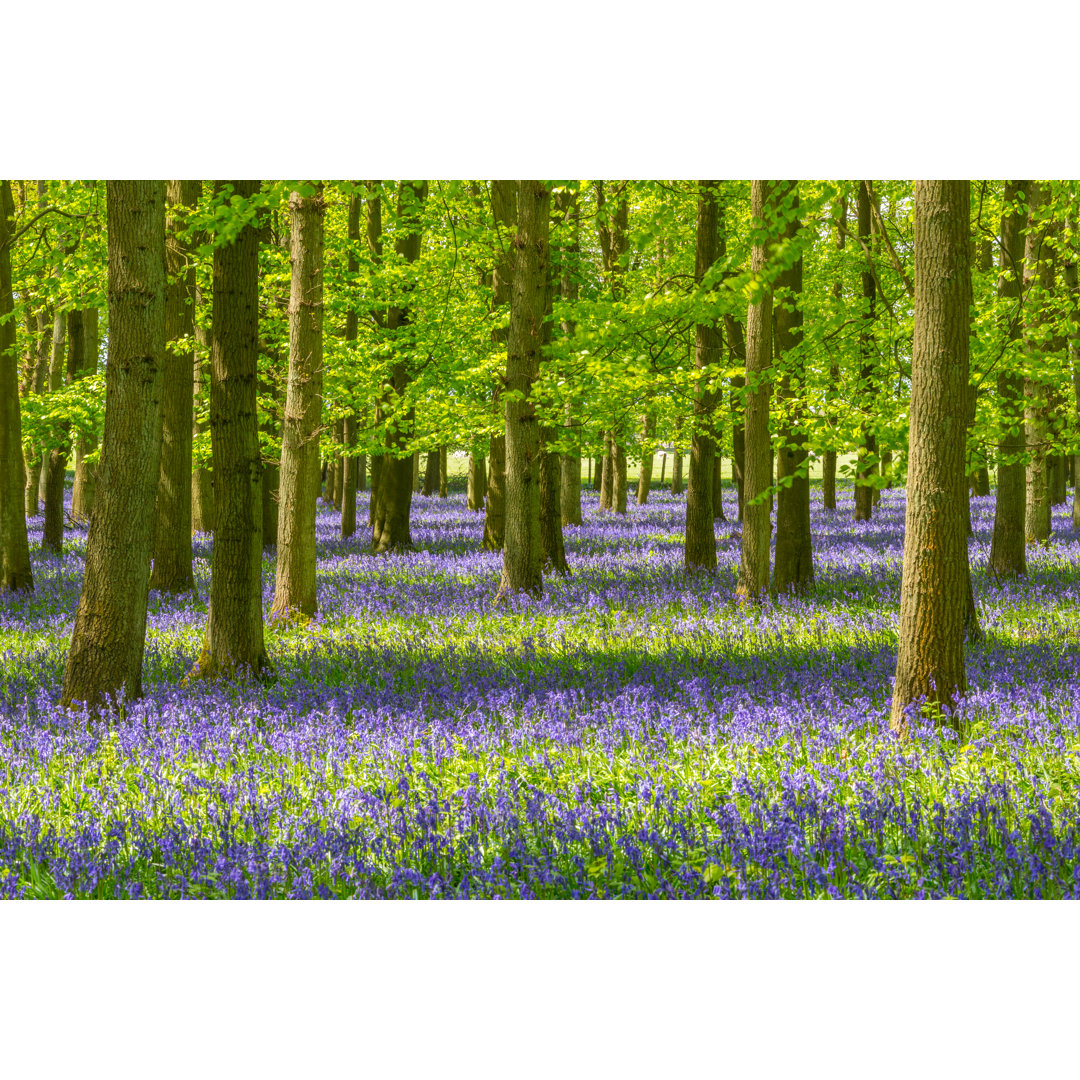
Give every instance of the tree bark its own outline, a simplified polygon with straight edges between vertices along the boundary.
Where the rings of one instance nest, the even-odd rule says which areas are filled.
[[[732,470],[737,499],[737,520],[742,522],[744,507],[745,446],[744,412],[745,377],[738,374],[730,379],[730,403],[732,422]],[[725,314],[725,330],[727,335],[730,365],[734,368],[741,367],[745,369],[746,359],[746,347],[741,324],[736,318]]]
[[[1003,414],[1003,432],[998,446],[997,487],[994,522],[988,570],[998,580],[1026,574],[1025,535],[1025,466],[1022,459],[1025,452],[1023,378],[1018,372],[1003,369],[996,375],[999,404]],[[1004,207],[1001,222],[1001,241],[997,294],[1001,299],[1015,300],[1018,306],[1023,292],[1026,209],[1031,181],[1006,181]],[[1009,336],[1012,341],[1020,336],[1019,311],[1010,321]]]
[[[1043,330],[1047,319],[1044,306],[1048,301],[1054,285],[1054,266],[1050,247],[1047,243],[1049,228],[1047,222],[1038,220],[1048,200],[1048,192],[1045,184],[1033,182],[1030,189],[1024,265],[1027,314],[1025,321],[1025,345],[1032,374],[1024,380],[1025,429],[1027,449],[1025,522],[1027,544],[1046,543],[1051,535],[1051,509],[1047,470],[1047,453],[1050,439],[1049,420],[1049,386],[1040,377]]]
[[[826,511],[832,512],[836,511],[836,472],[837,454],[834,449],[828,449],[823,455],[822,470],[823,506]],[[835,208],[837,221],[835,246],[838,252],[844,251],[847,228],[847,197],[843,196]],[[833,360],[830,364],[830,399],[836,394],[840,379],[839,365]],[[843,296],[842,273],[838,273],[832,287],[832,294],[837,306],[842,309],[843,305]],[[835,428],[838,418],[834,412],[830,412],[827,418],[830,428]]]
[[[436,494],[439,484],[440,449],[437,447],[427,452],[426,458],[422,494],[426,497],[431,497]]]
[[[638,505],[646,505],[651,485],[655,453],[656,413],[650,410],[643,418],[643,440],[645,448],[641,461],[636,497]]]
[[[768,592],[771,526],[768,493],[772,478],[772,460],[769,437],[770,372],[772,352],[772,291],[763,276],[769,260],[765,241],[759,237],[752,247],[751,270],[758,278],[748,311],[746,327],[746,382],[744,415],[745,457],[743,519],[737,593],[740,600],[759,602]],[[751,189],[751,212],[754,229],[760,233],[771,228],[776,211],[776,182],[754,180]]]
[[[196,325],[195,332],[196,350],[194,360],[193,385],[194,408],[193,437],[202,434],[207,428],[209,419],[199,419],[207,417],[206,394],[207,376],[211,366],[211,331]],[[193,464],[192,489],[192,527],[194,532],[208,533],[214,530],[214,492],[212,467]],[[195,306],[198,311],[204,307],[204,299],[197,283],[195,293]]]
[[[691,436],[689,478],[687,491],[684,548],[684,568],[689,575],[699,571],[714,573],[716,569],[716,546],[713,509],[713,475],[715,463],[715,445],[711,430],[717,394],[707,386],[720,359],[721,337],[712,321],[698,321],[695,333],[695,367],[699,377],[694,397],[694,427]],[[696,225],[695,282],[701,291],[704,279],[718,257],[719,207],[719,180],[700,180]],[[700,297],[701,302],[712,292],[711,288]]]
[[[484,508],[484,491],[486,487],[486,472],[485,457],[473,451],[470,455],[467,488],[467,508],[477,513]]]
[[[344,464],[341,521],[341,538],[347,539],[354,535],[356,528],[356,505],[358,458],[353,454],[357,441],[357,424],[355,418],[350,415],[344,419],[344,436],[346,455],[343,459]]]
[[[814,573],[810,516],[810,490],[805,422],[805,362],[798,350],[802,340],[802,310],[803,261],[801,256],[775,279],[777,288],[785,291],[783,300],[775,306],[775,354],[785,364],[778,395],[780,418],[780,444],[777,461],[777,519],[773,589],[778,595],[786,592],[807,593],[814,587]],[[786,225],[785,238],[793,244],[801,226],[796,216]],[[791,181],[778,191],[778,199],[794,189],[794,210],[798,210],[797,182]]]
[[[80,432],[75,439],[75,459],[72,504],[72,520],[80,524],[88,524],[96,493],[96,465],[91,465],[87,459],[96,448],[96,440],[90,435]],[[82,310],[83,358],[77,378],[96,373],[98,357],[98,308],[90,307]]]
[[[33,584],[25,512],[25,488],[22,475],[24,469],[18,377],[18,363],[11,261],[14,203],[9,180],[0,182],[0,592],[33,591]]]
[[[316,544],[315,529],[319,476],[319,441],[321,430],[323,378],[323,318],[324,204],[321,182],[314,195],[306,196],[295,190],[290,196],[291,289],[289,307],[290,346],[288,386],[284,416],[279,491],[279,516],[275,592],[269,619],[291,619],[299,615],[310,617],[316,613]]]
[[[84,702],[95,708],[122,695],[129,700],[140,696],[147,607],[154,506],[160,466],[165,335],[165,190],[162,181],[109,181],[107,185],[109,309],[109,357],[106,372],[106,411],[98,476],[101,486],[89,528],[84,578],[63,678],[61,707]]]
[[[62,554],[63,530],[63,496],[69,434],[66,424],[61,426],[53,443],[44,448],[39,479],[40,483],[39,492],[44,511],[42,548],[58,555]],[[64,312],[55,310],[51,345],[48,384],[49,394],[54,394],[62,388],[64,372],[64,354],[68,319]],[[81,319],[81,314],[73,313],[76,319]],[[81,335],[81,321],[78,328]]]
[[[1069,352],[1072,369],[1074,397],[1074,421],[1080,427],[1080,286],[1078,282],[1077,264],[1074,255],[1063,264],[1064,282],[1070,304],[1069,335]],[[1080,453],[1071,457],[1071,480],[1073,487],[1072,524],[1074,529],[1080,529],[1080,487],[1077,483],[1077,464],[1080,464]]]
[[[414,418],[412,409],[403,409],[404,395],[412,376],[411,362],[406,358],[406,332],[412,321],[411,310],[403,298],[387,310],[386,324],[394,354],[388,391],[395,408],[387,433],[387,453],[379,472],[379,502],[373,534],[373,553],[380,554],[406,550],[412,547],[410,520],[412,495],[415,488],[414,465],[415,453],[405,452],[411,435]],[[398,191],[397,214],[404,225],[395,242],[395,251],[408,264],[415,263],[420,255],[423,205],[428,195],[428,181],[401,182]]]
[[[172,344],[183,338],[190,343],[194,330],[195,270],[186,242],[178,235],[187,223],[173,212],[167,216],[166,260],[167,280],[165,320],[166,341],[161,466],[156,498],[151,588],[177,593],[194,588],[192,557],[192,447],[194,416],[194,355],[191,345]],[[168,207],[196,208],[201,190],[200,181],[167,181],[166,198]]]
[[[571,305],[576,304],[579,296],[580,216],[580,207],[576,190],[563,189],[555,195],[555,207],[570,226],[570,240],[562,246],[559,287],[561,298]],[[561,492],[560,497],[562,525],[581,525],[581,478],[582,458],[579,445],[577,450],[562,454],[560,470],[561,478]],[[565,407],[564,424],[580,433],[580,423],[574,420],[572,407],[569,400]],[[561,321],[560,327],[564,338],[573,338],[576,332],[576,324],[571,318]]]
[[[902,733],[907,727],[906,707],[922,699],[952,707],[965,691],[964,634],[970,578],[967,569],[967,544],[964,530],[966,399],[968,389],[971,287],[969,234],[970,198],[968,181],[917,181],[915,192],[915,304],[907,500],[897,663],[890,718],[891,729]]]
[[[863,357],[859,389],[859,407],[863,413],[863,441],[859,451],[859,460],[855,484],[855,521],[871,521],[875,489],[871,478],[876,471],[875,457],[877,452],[876,436],[871,415],[876,394],[875,379],[873,321],[875,317],[876,286],[874,276],[868,266],[861,273],[863,297],[866,303],[866,326],[860,334],[860,350]],[[870,181],[859,181],[857,192],[857,225],[859,238],[865,246],[870,244],[872,230]]]
[[[501,250],[493,272],[492,285],[492,308],[497,309],[511,302],[511,293],[514,255],[511,240],[517,227],[517,209],[518,187],[513,181],[491,181],[491,204]],[[485,507],[485,521],[482,543],[483,550],[502,550],[505,537],[506,491],[506,443],[504,432],[491,436]],[[491,332],[491,341],[501,348],[508,340],[508,328],[499,327]],[[496,415],[504,415],[501,392],[497,386],[493,396],[493,405]]]
[[[542,551],[540,521],[540,433],[536,418],[533,388],[539,375],[549,283],[549,237],[550,193],[544,181],[518,181],[518,228],[514,241],[511,310],[505,385],[509,393],[505,400],[506,448],[506,518],[502,574],[498,598],[520,591],[539,598],[542,594]]]

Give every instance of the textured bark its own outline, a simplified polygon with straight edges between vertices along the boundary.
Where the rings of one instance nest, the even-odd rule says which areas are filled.
[[[732,474],[737,497],[737,520],[742,522],[744,506],[745,440],[744,418],[745,400],[745,378],[740,375],[730,378],[730,403],[732,423]],[[746,366],[746,348],[741,323],[731,315],[725,315],[725,327],[729,350],[729,363],[734,368]]]
[[[968,181],[918,181],[915,192],[915,302],[908,480],[898,653],[890,722],[894,732],[907,728],[906,707],[921,699],[952,706],[965,691],[964,634],[970,584],[964,526],[966,399],[968,386],[971,287],[969,234],[970,198]]]
[[[63,495],[69,433],[66,425],[61,425],[55,440],[44,448],[39,476],[39,494],[44,513],[42,540],[42,548],[59,555],[62,551],[63,531]],[[65,344],[67,339],[67,318],[64,312],[55,310],[52,334],[48,378],[48,391],[55,394],[63,386]]]
[[[208,421],[199,417],[206,417],[206,388],[209,378],[211,347],[211,333],[206,328],[196,325],[195,334],[196,347],[193,377],[194,406],[193,437],[201,434],[207,429]],[[212,531],[214,526],[214,493],[212,468],[203,465],[193,466],[192,485],[192,531],[207,533]],[[204,298],[197,284],[194,298],[196,310],[202,309]]]
[[[636,497],[637,505],[646,505],[651,485],[655,452],[656,414],[651,411],[643,417],[643,441],[645,448],[641,461]]]
[[[283,422],[275,592],[269,619],[285,619],[316,614],[316,507],[319,484],[319,440],[321,432],[323,377],[323,271],[325,206],[321,183],[314,195],[304,197],[296,190],[289,196],[291,283],[289,310],[289,377]]]
[[[624,515],[627,513],[628,483],[627,476],[627,460],[622,435],[613,433],[611,445],[613,478],[612,508],[616,513]]]
[[[514,242],[511,310],[505,383],[508,394],[505,401],[506,458],[506,521],[499,597],[520,591],[536,597],[542,596],[542,551],[540,521],[540,472],[541,440],[535,412],[533,386],[539,375],[549,283],[549,237],[550,193],[544,181],[524,180],[518,183],[518,227]]]
[[[713,415],[718,394],[707,386],[713,370],[720,362],[722,340],[713,322],[698,322],[695,333],[695,367],[699,377],[694,397],[694,428],[691,436],[689,478],[687,490],[684,547],[684,568],[689,575],[700,570],[712,574],[716,568],[716,545],[713,508],[713,477],[715,462],[715,445],[712,433]],[[715,180],[699,181],[699,195],[696,224],[695,282],[699,288],[718,256],[719,208],[719,182]]]
[[[106,410],[99,471],[100,488],[88,532],[84,578],[63,678],[61,707],[83,702],[95,707],[124,695],[129,700],[140,696],[148,595],[154,504],[160,464],[165,333],[165,189],[162,181],[108,181],[106,188],[108,224],[109,355],[106,373]]]
[[[998,445],[997,488],[993,533],[988,566],[989,572],[999,580],[1026,573],[1025,537],[1025,468],[1022,458],[1025,452],[1023,378],[1019,373],[1002,369],[997,376],[999,405],[1003,415],[1003,433]],[[1026,223],[1026,203],[1031,181],[1006,181],[1005,202],[1001,223],[1001,243],[997,292],[1000,298],[1014,300],[1019,305],[1023,287],[1024,230]],[[1019,338],[1019,318],[1010,321],[1010,339]]]
[[[602,434],[604,445],[604,451],[601,461],[601,481],[599,497],[599,507],[600,511],[612,510],[614,505],[614,450],[612,434],[610,430],[604,430]]]
[[[440,452],[439,448],[435,448],[427,452],[426,456],[422,493],[426,497],[431,497],[435,495],[438,489],[439,482]]]
[[[166,299],[166,341],[161,466],[156,498],[151,588],[177,593],[194,588],[192,560],[192,447],[194,412],[194,354],[190,345],[173,345],[180,337],[190,341],[194,331],[195,270],[186,244],[178,234],[187,223],[174,213],[167,216],[166,260],[168,277]],[[200,181],[172,181],[167,182],[166,200],[169,207],[195,208],[202,188]]]
[[[684,489],[683,476],[683,449],[681,445],[676,445],[673,455],[672,460],[671,494],[678,495],[682,494]],[[681,421],[679,426],[681,429]]]
[[[344,419],[344,433],[345,447],[348,455],[344,459],[344,471],[341,519],[341,538],[346,539],[354,535],[356,528],[356,506],[358,459],[353,453],[357,440],[357,424],[355,418],[349,416]]]
[[[215,248],[213,264],[210,413],[214,491],[213,547],[207,639],[198,667],[202,677],[228,676],[238,668],[257,676],[267,668],[262,613],[262,464],[257,424],[259,283],[258,230],[251,222],[242,228],[233,243]],[[259,190],[259,181],[232,181],[234,195],[250,200]],[[221,192],[223,182],[218,180],[214,191]]]
[[[830,512],[836,510],[836,470],[837,454],[834,449],[828,449],[823,455],[822,470],[823,508]],[[841,198],[835,208],[835,212],[837,223],[835,245],[839,252],[844,251],[847,229],[847,196]],[[830,363],[830,398],[836,394],[840,380],[839,366],[835,361]],[[842,276],[839,272],[832,288],[832,295],[838,307],[843,308],[843,295]],[[835,428],[839,418],[831,410],[827,418],[830,428]]]
[[[1042,367],[1041,352],[1046,314],[1043,306],[1053,288],[1054,268],[1051,251],[1047,242],[1049,230],[1047,223],[1037,223],[1036,217],[1049,198],[1045,184],[1033,182],[1030,188],[1028,226],[1025,242],[1024,272],[1026,299],[1025,337],[1031,375],[1024,380],[1025,429],[1028,458],[1026,469],[1025,525],[1027,543],[1045,543],[1051,535],[1051,511],[1047,467],[1047,453],[1050,440],[1049,417],[1050,405],[1048,384],[1040,376]]]
[[[510,303],[514,255],[511,240],[517,227],[517,209],[518,187],[513,181],[491,181],[491,204],[498,237],[502,249],[493,272],[492,285],[492,303],[494,310]],[[484,550],[502,550],[505,537],[506,489],[506,449],[505,432],[491,436],[485,505],[485,520],[482,544]],[[508,328],[499,327],[491,332],[492,343],[503,347],[508,340]],[[493,407],[497,416],[504,417],[501,392],[497,386],[493,398]]]
[[[877,452],[876,438],[871,413],[876,395],[874,355],[874,339],[871,326],[875,316],[876,285],[873,274],[867,266],[861,273],[862,294],[865,302],[867,324],[860,336],[860,349],[863,359],[860,375],[858,408],[863,412],[862,437],[855,483],[855,521],[867,521],[871,519],[875,488],[871,479],[876,470],[874,459]],[[863,244],[869,246],[872,228],[871,204],[872,192],[870,181],[859,181],[857,189],[857,223],[858,235]]]
[[[467,485],[467,508],[477,513],[484,508],[484,492],[486,485],[486,470],[485,457],[473,451],[470,455]]]
[[[589,481],[595,491],[599,492],[602,487],[603,462],[606,455],[606,447],[601,452],[601,456],[597,457],[589,457],[591,473]],[[604,442],[603,435],[601,431],[601,441]]]
[[[776,278],[776,287],[787,294],[775,307],[775,355],[785,365],[778,392],[780,443],[777,456],[776,476],[778,485],[775,557],[772,587],[777,594],[788,592],[806,593],[813,588],[814,574],[810,517],[810,489],[805,430],[805,362],[796,351],[802,340],[802,321],[801,302],[803,264],[801,255],[790,268]],[[792,243],[801,226],[797,218],[787,224],[784,235]],[[797,184],[793,180],[778,191],[779,198]],[[798,209],[798,196],[796,191],[794,207]]]
[[[340,512],[342,503],[344,488],[344,465],[343,458],[344,436],[344,418],[340,418],[334,422],[334,437],[335,455],[332,460],[333,471],[332,504],[335,510]]]
[[[1064,282],[1070,304],[1069,343],[1069,353],[1072,367],[1074,400],[1074,420],[1080,427],[1080,288],[1075,257],[1066,261],[1063,268]],[[1080,461],[1080,454],[1072,456],[1068,463],[1070,467],[1070,481],[1073,487],[1072,524],[1074,529],[1080,529],[1080,487],[1077,483],[1077,465]]]
[[[736,594],[743,601],[760,601],[768,591],[771,527],[768,490],[772,479],[772,459],[769,440],[770,372],[772,352],[772,290],[761,281],[754,294],[754,301],[749,304],[746,327],[746,381],[744,414],[745,444],[744,498],[740,564]],[[755,229],[762,230],[766,224],[762,218],[771,219],[775,212],[776,182],[754,180],[751,189],[751,211]],[[761,275],[767,266],[767,246],[759,240],[752,245],[751,268],[755,275]]]
[[[565,575],[569,573],[569,569],[562,530],[561,499],[560,454],[541,448],[539,484],[542,561],[543,569]]]
[[[412,495],[415,489],[414,463],[417,455],[406,452],[414,421],[413,410],[403,410],[403,396],[412,376],[411,364],[405,354],[406,332],[412,321],[412,314],[407,302],[401,301],[387,308],[386,327],[394,352],[387,398],[393,407],[386,439],[387,454],[379,471],[379,500],[373,532],[373,553],[380,554],[406,550],[412,547],[410,520]],[[427,181],[401,182],[398,189],[397,216],[410,227],[401,229],[395,241],[395,252],[408,264],[416,263],[421,247],[421,217],[428,190]],[[371,241],[372,220],[369,216],[369,246]]]
[[[559,288],[561,299],[569,304],[576,304],[579,296],[580,229],[580,206],[576,190],[563,189],[555,195],[555,208],[570,225],[570,239],[562,245]],[[581,481],[582,457],[579,448],[562,454],[560,468],[561,490],[560,497],[562,525],[581,525]],[[572,404],[568,401],[565,406],[564,423],[567,428],[580,432],[580,422],[574,419]],[[576,323],[571,319],[564,319],[559,326],[564,338],[573,338],[576,332]]]
[[[723,505],[722,459],[719,447],[717,444],[714,462],[712,504],[714,521],[726,522]]]
[[[96,448],[96,440],[90,435],[80,432],[76,438],[72,507],[72,520],[80,524],[88,524],[96,495],[96,467],[87,460]],[[98,308],[84,308],[82,314],[83,356],[82,364],[76,375],[77,379],[96,372],[98,357]]]
[[[439,498],[448,498],[448,449],[445,445],[440,448],[439,457]]]
[[[18,364],[11,263],[11,238],[13,234],[14,202],[9,181],[0,182],[0,591],[33,590],[25,511],[24,469],[18,377]]]

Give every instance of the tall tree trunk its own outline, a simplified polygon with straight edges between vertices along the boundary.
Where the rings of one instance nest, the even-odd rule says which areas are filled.
[[[439,451],[439,498],[448,498],[448,446],[442,445]]]
[[[485,456],[474,451],[470,453],[467,487],[467,508],[477,513],[483,508],[484,502],[484,491],[486,487],[486,477]]]
[[[744,503],[737,594],[744,601],[760,601],[768,591],[769,583],[770,538],[771,526],[768,494],[772,478],[772,459],[769,437],[770,372],[772,352],[772,289],[762,280],[755,294],[756,300],[749,304],[746,327],[746,382],[744,419],[745,441]],[[776,228],[772,223],[777,211],[775,182],[754,180],[751,189],[751,211],[755,229]],[[755,275],[763,275],[768,262],[766,243],[758,242],[752,246],[751,269]]]
[[[314,616],[316,609],[316,509],[319,481],[319,439],[321,430],[323,375],[323,270],[325,205],[320,182],[314,195],[304,197],[296,190],[290,196],[291,287],[289,309],[289,373],[283,429],[280,475],[279,519],[275,591],[269,619],[291,619],[297,615]]]
[[[192,557],[192,447],[194,415],[194,354],[190,344],[194,331],[195,270],[187,244],[179,235],[187,223],[173,212],[166,219],[167,284],[165,322],[166,341],[161,466],[156,498],[151,588],[177,593],[194,588]],[[167,182],[166,197],[168,207],[196,208],[201,190],[201,182],[172,180]],[[189,344],[173,344],[182,339]]]
[[[897,732],[907,729],[906,707],[921,699],[952,706],[965,691],[964,635],[969,579],[964,525],[966,398],[968,388],[971,286],[969,237],[970,197],[968,181],[917,181],[915,192],[915,311],[906,516],[897,663],[889,725]]]
[[[997,487],[993,532],[988,567],[990,573],[999,580],[1026,574],[1025,537],[1025,466],[1022,460],[1025,450],[1023,393],[1025,384],[1022,375],[1014,371],[1001,369],[997,376],[998,399],[1003,415],[1003,430],[998,446]],[[1023,290],[1026,208],[1031,181],[1006,181],[1005,200],[1001,223],[1001,242],[997,294],[1001,299],[1016,300],[1018,309]],[[1014,341],[1020,336],[1019,309],[1010,321],[1009,336]]]
[[[25,489],[22,477],[24,467],[18,377],[18,364],[11,261],[11,239],[13,235],[14,203],[9,180],[0,182],[0,591],[34,590],[25,514]]]
[[[427,452],[424,475],[422,494],[426,497],[431,497],[435,495],[438,489],[440,460],[440,449],[437,447]]]
[[[101,485],[89,527],[83,584],[64,672],[61,707],[83,702],[95,707],[124,693],[128,701],[141,695],[154,505],[160,466],[165,335],[165,192],[162,181],[109,181],[106,186],[108,231],[109,357],[106,372],[107,404],[98,477]]]
[[[358,458],[353,454],[357,441],[357,423],[354,417],[350,415],[344,419],[344,437],[347,456],[344,457],[344,479],[341,518],[341,538],[347,539],[354,535],[356,528],[356,505]]]
[[[829,449],[824,452],[822,468],[823,506],[825,510],[831,512],[836,510],[836,472],[837,454],[835,449]],[[847,197],[843,196],[835,207],[837,223],[835,246],[841,253],[845,247],[847,224]],[[839,365],[834,360],[830,364],[829,398],[835,395],[839,386],[840,376]],[[842,273],[838,273],[832,287],[832,294],[838,308],[843,309],[843,296]],[[827,418],[830,429],[834,429],[839,419],[834,412],[830,412]]]
[[[380,554],[406,550],[412,547],[410,520],[412,495],[415,489],[414,463],[416,454],[406,452],[414,421],[413,409],[403,409],[405,391],[412,377],[412,366],[408,359],[407,332],[412,322],[412,313],[405,299],[401,298],[387,310],[386,324],[394,354],[388,391],[394,410],[387,433],[387,453],[379,473],[380,503],[373,532],[373,553]],[[420,256],[423,206],[428,195],[428,181],[403,181],[398,188],[397,216],[405,224],[395,240],[395,251],[406,264],[414,264]]]
[[[62,553],[63,529],[63,497],[69,435],[66,425],[61,425],[54,442],[44,449],[39,480],[39,493],[44,509],[42,548],[58,555]],[[55,312],[50,355],[48,387],[50,394],[56,394],[63,386],[65,344],[67,339],[67,315],[58,308]]]
[[[207,637],[197,671],[201,677],[230,676],[238,667],[258,677],[267,667],[262,614],[262,463],[257,424],[259,288],[258,246],[260,233],[253,222],[247,223],[231,243],[215,247],[213,262],[210,413],[214,491],[213,548]],[[249,201],[259,192],[259,181],[216,182],[216,196],[231,182],[233,195]]]
[[[684,489],[683,476],[683,461],[684,449],[681,444],[677,444],[674,449],[672,460],[672,467],[671,490],[672,495],[678,495],[682,494]],[[678,426],[681,428],[681,419]]]
[[[193,377],[194,405],[193,437],[202,434],[208,427],[207,413],[207,400],[206,389],[211,363],[211,330],[195,325],[195,342],[196,346]],[[193,464],[192,487],[192,531],[205,533],[214,531],[214,492],[212,467]],[[195,308],[200,311],[204,306],[204,298],[197,284],[195,294]]]
[[[642,455],[636,497],[638,505],[646,505],[651,485],[655,452],[656,414],[651,409],[643,418],[643,440],[645,448]]]
[[[599,507],[601,511],[614,509],[614,453],[613,438],[610,429],[605,429],[602,433],[604,444],[604,452],[601,461],[601,482],[599,500]]]
[[[775,306],[775,352],[784,367],[778,394],[781,445],[778,451],[776,478],[778,486],[775,562],[773,576],[773,590],[778,594],[789,592],[805,593],[813,589],[814,575],[810,514],[810,486],[806,444],[805,363],[797,351],[802,339],[802,312],[800,307],[803,279],[802,255],[776,278],[776,287],[784,292],[783,300]],[[800,221],[795,218],[786,225],[785,238],[793,244],[800,228]],[[798,184],[792,180],[781,188],[777,196],[781,199]],[[794,209],[798,209],[797,189],[794,196]]]
[[[1025,243],[1024,278],[1027,291],[1025,327],[1026,347],[1033,373],[1024,380],[1025,425],[1027,449],[1025,522],[1027,543],[1045,543],[1051,535],[1051,510],[1047,468],[1047,454],[1050,438],[1049,413],[1049,386],[1040,376],[1043,331],[1047,318],[1045,310],[1054,282],[1054,263],[1049,243],[1049,224],[1039,219],[1048,200],[1048,190],[1044,183],[1032,182],[1028,202],[1029,210]]]
[[[860,349],[863,359],[860,375],[859,406],[863,413],[862,427],[863,437],[855,483],[855,521],[867,521],[871,519],[875,488],[871,479],[876,471],[875,457],[877,452],[876,437],[871,414],[876,396],[874,354],[874,340],[872,325],[875,315],[876,286],[873,274],[868,266],[862,270],[862,292],[866,305],[867,324],[860,334]],[[857,185],[857,221],[858,235],[863,244],[869,246],[872,230],[870,181],[862,180]]]
[[[517,227],[517,185],[512,181],[491,181],[491,202],[494,220],[502,249],[493,272],[492,287],[492,306],[497,309],[511,302],[511,279],[513,271],[514,254],[511,241]],[[505,431],[492,435],[491,440],[485,504],[485,520],[482,544],[484,550],[502,550],[505,537],[506,491],[506,450]],[[508,328],[499,327],[491,332],[491,341],[502,348],[508,340]],[[501,393],[497,387],[493,397],[493,407],[497,416],[504,416]]]
[[[559,286],[561,299],[571,305],[577,304],[579,293],[580,212],[577,190],[563,189],[555,194],[555,208],[570,225],[570,240],[562,245]],[[560,497],[562,525],[581,525],[581,478],[582,458],[579,444],[576,449],[563,454],[560,467],[561,491]],[[580,434],[580,422],[574,420],[572,405],[568,400],[565,407],[564,424]],[[564,338],[573,338],[576,332],[576,323],[571,319],[561,321],[560,328]]]
[[[721,337],[712,321],[697,323],[695,334],[695,365],[699,381],[694,393],[694,425],[691,437],[689,479],[687,491],[684,548],[684,568],[689,575],[697,571],[712,573],[716,570],[716,544],[712,501],[715,451],[712,429],[717,394],[708,387],[713,371],[720,361]],[[715,180],[700,180],[696,226],[695,281],[700,291],[704,279],[718,257],[719,204],[718,199],[719,182]],[[699,294],[699,303],[711,294],[711,289]]]
[[[730,401],[732,421],[732,474],[737,497],[737,520],[742,522],[744,510],[745,444],[744,411],[745,378],[741,374],[730,378]],[[746,348],[741,323],[731,315],[725,315],[725,327],[729,348],[729,362],[732,368],[746,368]]]
[[[1075,254],[1063,264],[1064,282],[1070,305],[1069,336],[1069,353],[1072,367],[1074,398],[1074,419],[1080,426],[1080,290]],[[1077,483],[1080,460],[1080,453],[1071,457],[1071,480],[1073,487],[1072,523],[1074,529],[1080,529],[1080,487]]]
[[[88,524],[96,493],[96,465],[91,465],[87,459],[96,448],[96,440],[90,435],[80,431],[75,440],[75,460],[72,503],[72,520],[80,524]],[[83,359],[77,378],[96,373],[98,357],[98,308],[91,307],[83,309],[82,315]]]
[[[542,551],[540,521],[540,433],[536,419],[533,387],[538,378],[545,333],[546,294],[549,287],[549,236],[550,194],[545,182],[523,180],[518,183],[518,228],[514,243],[511,310],[505,385],[510,393],[505,400],[506,448],[506,523],[499,597],[519,591],[538,597],[542,595]]]

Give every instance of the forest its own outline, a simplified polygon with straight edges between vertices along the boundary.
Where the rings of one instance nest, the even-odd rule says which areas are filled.
[[[1080,180],[543,180],[0,181],[0,896],[15,898],[1074,898],[1080,895],[1080,285]]]

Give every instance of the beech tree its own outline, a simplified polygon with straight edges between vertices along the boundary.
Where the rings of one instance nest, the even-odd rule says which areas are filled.
[[[109,299],[109,355],[106,370],[106,410],[98,475],[99,489],[88,532],[84,578],[63,678],[61,707],[80,702],[96,707],[123,694],[130,699],[140,696],[149,580],[154,504],[160,466],[165,334],[165,187],[162,181],[111,181],[107,182]]]
[[[550,192],[543,180],[518,181],[517,232],[513,242],[513,260],[511,310],[506,371],[505,417],[506,427],[506,517],[500,597],[510,592],[524,592],[537,597],[543,595],[539,476],[541,448],[533,389],[539,374],[549,282],[549,236]]]
[[[10,181],[0,181],[0,591],[33,590],[33,584],[24,507],[23,453],[18,378],[17,343],[11,265],[14,207]]]
[[[915,191],[915,311],[908,462],[908,485],[897,663],[890,718],[893,731],[907,729],[907,707],[920,699],[952,707],[965,691],[964,636],[968,583],[965,517],[966,495],[965,459],[966,397],[968,391],[971,287],[970,246],[970,186],[968,181],[917,181]]]
[[[284,418],[279,487],[280,499],[275,592],[269,618],[289,618],[298,613],[310,617],[316,612],[316,567],[315,526],[320,470],[319,439],[322,411],[323,365],[323,217],[326,210],[320,183],[308,195],[294,190],[289,199],[292,277],[289,307],[289,376]]]
[[[214,195],[224,202],[230,194],[242,202],[232,210],[240,217],[233,238],[215,245],[213,255],[210,418],[214,488],[214,517],[210,596],[206,641],[198,664],[200,677],[229,677],[238,669],[257,676],[267,667],[262,612],[262,468],[257,415],[259,306],[259,242],[253,203],[260,186],[258,181],[216,181]]]

